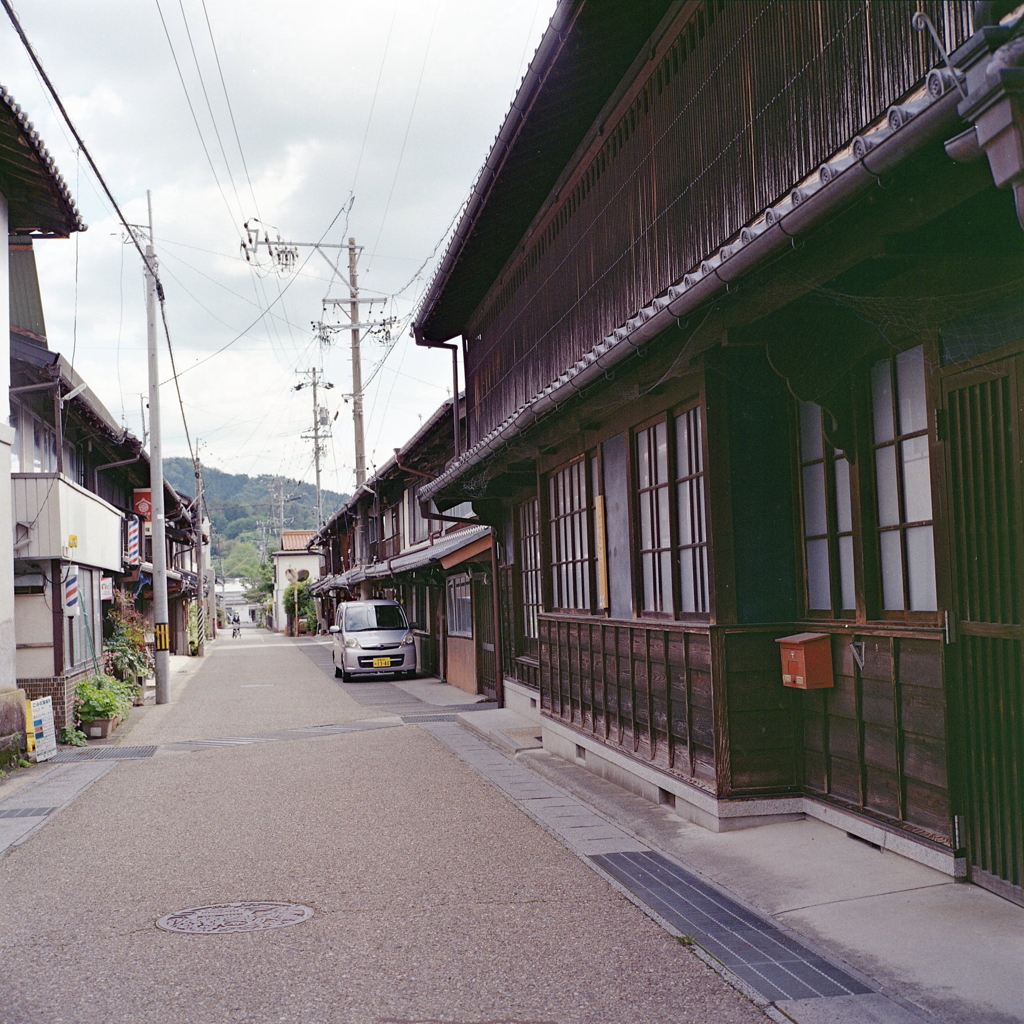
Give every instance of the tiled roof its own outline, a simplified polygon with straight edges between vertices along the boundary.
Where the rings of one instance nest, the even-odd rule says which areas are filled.
[[[305,551],[308,545],[315,535],[315,531],[311,530],[289,530],[281,532],[281,551]]]

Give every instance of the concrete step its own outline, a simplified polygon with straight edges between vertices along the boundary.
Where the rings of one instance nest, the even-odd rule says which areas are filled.
[[[522,751],[538,749],[542,747],[540,726],[521,715],[506,708],[499,708],[494,710],[461,712],[455,716],[456,722],[504,752],[514,755]]]

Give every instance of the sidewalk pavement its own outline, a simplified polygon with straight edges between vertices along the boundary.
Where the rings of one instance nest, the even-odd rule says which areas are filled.
[[[978,887],[954,882],[949,877],[890,852],[884,852],[819,821],[806,820],[722,833],[710,832],[575,765],[539,749],[539,727],[507,709],[457,715],[458,724],[593,811],[592,826],[602,822],[620,835],[623,849],[656,851],[686,869],[870,982],[877,995],[815,1000],[778,1000],[775,1006],[799,1024],[839,1024],[881,1021],[937,1020],[947,1024],[1018,1024],[1024,1020],[1024,910]]]
[[[292,1023],[299,1024],[482,1024],[753,1023],[764,1018],[755,1006],[570,852],[426,731],[428,725],[450,727],[459,702],[428,704],[393,684],[338,684],[325,667],[330,652],[321,641],[258,635],[218,642],[201,665],[173,681],[171,704],[138,709],[117,744],[70,755],[74,761],[34,767],[13,791],[0,786],[0,814],[23,809],[47,812],[0,860],[0,1016],[5,1024]],[[78,793],[55,793],[51,784],[78,772]],[[177,912],[219,904],[222,910],[179,919]],[[198,930],[186,935],[155,926],[181,921]]]

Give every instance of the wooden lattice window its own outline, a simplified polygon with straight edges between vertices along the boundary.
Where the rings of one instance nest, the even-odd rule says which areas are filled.
[[[534,642],[539,638],[538,615],[542,608],[542,590],[539,501],[535,498],[522,503],[518,510],[520,579],[522,592],[522,632],[524,637]]]
[[[937,608],[933,535],[926,374],[922,345],[874,364],[871,377],[878,539],[883,609],[888,612],[933,611]]]
[[[799,406],[799,433],[801,522],[803,541],[805,607],[810,614],[820,613],[837,617],[854,615],[855,606],[854,555],[850,465],[844,454],[830,445],[823,432],[822,408],[815,403],[801,402]]]
[[[679,611],[685,614],[707,614],[709,609],[708,592],[708,545],[705,510],[705,490],[702,422],[700,406],[695,406],[675,417],[675,476],[676,520],[678,525]]]
[[[548,508],[550,529],[551,583],[553,608],[569,610],[591,610],[592,547],[591,542],[586,458],[581,458],[548,477]]]
[[[636,433],[639,543],[642,608],[644,612],[666,613],[672,611],[672,554],[668,435],[668,425],[664,419]]]

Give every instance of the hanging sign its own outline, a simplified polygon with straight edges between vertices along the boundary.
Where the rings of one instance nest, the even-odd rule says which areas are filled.
[[[52,697],[49,696],[28,702],[30,719],[30,727],[34,750],[34,760],[38,762],[51,759],[57,752],[57,745],[52,704]]]
[[[64,602],[64,611],[67,616],[76,616],[80,613],[78,567],[70,564],[63,584]]]
[[[139,565],[141,560],[140,553],[140,524],[138,519],[133,518],[128,520],[127,529],[127,565]]]
[[[113,581],[112,577],[103,576],[100,581],[100,597],[101,601],[113,601]]]
[[[134,489],[133,494],[133,511],[146,521],[150,521],[152,508],[151,497],[151,489],[147,488],[145,489]]]

